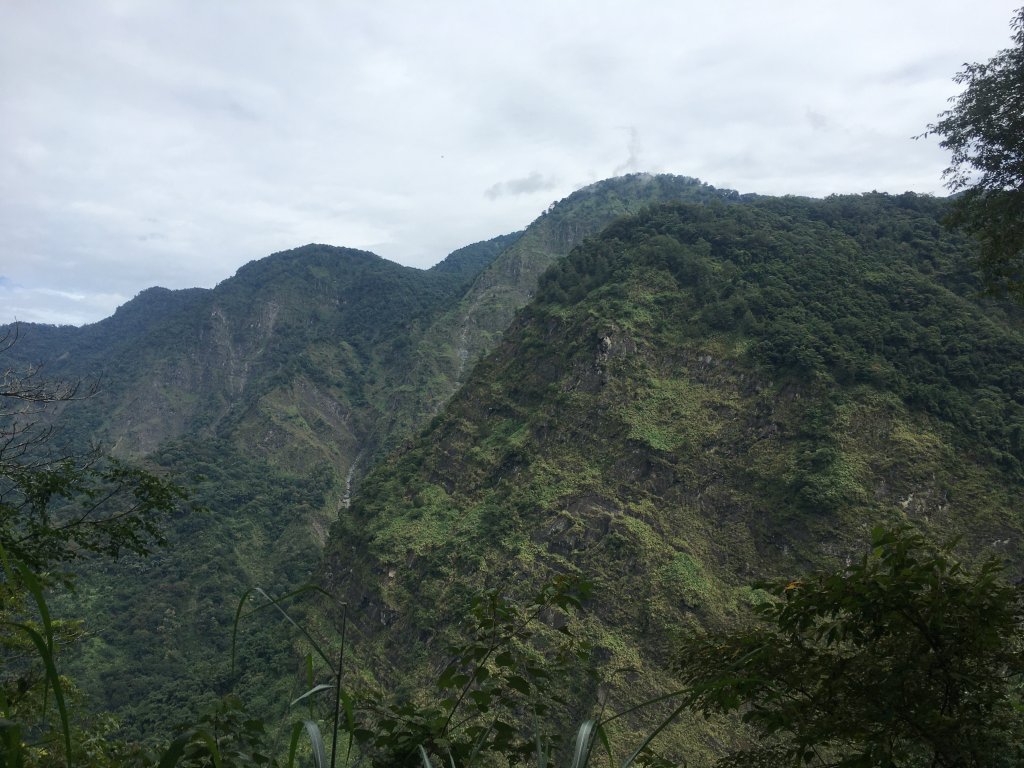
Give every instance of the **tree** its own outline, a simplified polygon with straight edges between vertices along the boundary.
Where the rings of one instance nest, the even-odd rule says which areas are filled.
[[[1019,766],[1024,758],[1024,724],[1020,707],[1024,666],[1024,589],[1001,581],[1001,565],[990,559],[973,571],[954,559],[950,545],[934,548],[910,528],[873,531],[871,553],[839,572],[758,584],[771,597],[758,607],[759,625],[723,635],[692,635],[683,641],[678,665],[689,688],[689,706],[706,714],[738,712],[759,736],[759,744],[732,752],[721,764],[731,766],[953,767]]]
[[[1007,294],[1024,303],[1024,9],[1018,9],[1011,23],[1015,47],[1002,51],[986,63],[968,63],[954,78],[955,83],[966,86],[952,101],[952,108],[940,114],[938,123],[928,125],[928,132],[943,136],[940,146],[952,152],[951,165],[944,171],[947,187],[953,192],[965,192],[956,201],[951,221],[976,235],[981,243],[980,267],[989,290],[997,294]]]
[[[57,444],[52,419],[48,419],[46,410],[94,395],[96,384],[44,380],[39,366],[20,371],[8,367],[0,372],[0,545],[7,554],[38,573],[91,553],[115,557],[124,552],[145,555],[154,544],[162,543],[160,519],[175,509],[186,494],[177,485],[144,469],[103,455],[96,447],[78,452]],[[17,341],[17,329],[0,339],[0,354],[10,349]]]
[[[590,646],[574,635],[573,616],[590,593],[590,583],[563,576],[552,579],[525,606],[509,600],[494,588],[476,595],[456,641],[447,647],[451,658],[435,681],[434,700],[403,690],[383,697],[368,691],[356,697],[356,714],[364,719],[354,731],[361,748],[374,766],[413,764],[419,750],[440,765],[548,765],[551,758],[569,747],[559,730],[574,719],[573,707],[559,692],[593,684],[595,679],[581,666],[590,654]]]
[[[85,739],[75,748],[63,691],[68,684],[58,673],[56,662],[58,645],[76,634],[77,624],[51,620],[44,593],[47,584],[70,581],[67,564],[87,555],[115,557],[124,552],[146,554],[153,545],[162,541],[161,521],[185,499],[185,492],[173,483],[146,470],[105,456],[96,448],[77,453],[57,445],[51,409],[94,394],[96,388],[80,382],[54,382],[43,379],[37,366],[18,371],[10,367],[0,370],[0,765],[29,765],[40,755],[60,756],[70,766],[74,749],[88,755],[91,764],[100,764],[98,747],[111,751],[109,740]],[[0,339],[0,353],[9,351],[17,341],[17,327]],[[59,727],[48,720],[54,708],[59,715]]]

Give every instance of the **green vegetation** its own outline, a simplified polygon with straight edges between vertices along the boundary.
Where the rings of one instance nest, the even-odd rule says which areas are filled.
[[[76,654],[68,659],[68,670],[103,710],[117,712],[124,734],[137,738],[165,729],[168,723],[186,722],[202,707],[231,690],[246,699],[256,711],[275,711],[294,685],[280,670],[289,668],[290,650],[285,629],[274,623],[260,625],[247,635],[238,652],[247,672],[234,678],[224,660],[229,655],[231,622],[238,595],[255,583],[283,593],[307,581],[318,564],[320,545],[315,529],[331,485],[326,468],[301,478],[245,458],[223,442],[212,442],[172,445],[153,457],[167,473],[188,480],[192,498],[202,507],[171,521],[166,530],[167,545],[147,558],[115,565],[99,562],[80,568],[77,594],[55,602],[55,608],[70,615],[89,615],[88,633]]]
[[[7,556],[36,572],[67,564],[93,553],[116,558],[122,551],[146,555],[153,543],[161,543],[160,519],[176,508],[184,494],[178,487],[143,469],[99,455],[95,450],[77,454],[55,444],[54,435],[44,419],[44,412],[92,396],[95,390],[84,381],[53,382],[43,379],[37,367],[23,370],[7,367],[0,374],[0,547]],[[0,355],[9,352],[18,341],[16,331],[0,339]]]
[[[945,172],[948,188],[954,192],[966,190],[955,202],[950,223],[961,226],[978,237],[981,247],[978,263],[984,274],[987,288],[996,294],[1009,294],[1024,303],[1024,116],[1024,8],[1016,10],[1012,23],[1014,47],[1002,51],[986,63],[967,63],[953,81],[965,88],[952,101],[954,106],[940,114],[938,123],[928,125],[928,131],[942,136],[941,146],[952,153],[951,164]]]
[[[287,698],[291,683],[279,673],[287,667],[290,651],[283,629],[273,623],[248,634],[241,655],[258,659],[242,681],[230,680],[223,667],[234,600],[254,582],[283,593],[307,581],[317,567],[327,529],[345,495],[386,438],[378,422],[392,413],[390,387],[415,353],[404,340],[410,329],[458,292],[515,237],[511,236],[461,249],[428,272],[402,267],[367,253],[312,245],[251,263],[212,291],[147,290],[104,322],[82,328],[22,326],[19,344],[6,351],[13,367],[23,369],[45,360],[48,379],[88,377],[99,384],[67,412],[39,414],[39,428],[55,427],[54,440],[85,453],[94,442],[108,445],[119,459],[89,466],[88,472],[129,473],[126,461],[145,456],[149,466],[186,483],[197,506],[171,518],[158,530],[146,519],[124,518],[123,535],[157,535],[167,545],[145,560],[134,558],[76,564],[77,592],[50,598],[56,614],[91,617],[86,634],[64,661],[93,708],[116,713],[121,733],[138,739],[176,722],[188,722],[232,688],[259,711]],[[81,485],[85,477],[70,473],[66,480]]]
[[[942,209],[936,201],[907,195],[895,198],[878,195],[857,199],[837,198],[818,203],[776,200],[743,206],[658,209],[610,228],[585,257],[567,260],[542,279],[538,304],[553,303],[568,293],[577,300],[616,273],[652,269],[671,274],[685,291],[695,328],[690,333],[741,335],[757,341],[745,357],[763,366],[816,387],[875,387],[894,393],[911,408],[949,423],[1012,471],[1019,472],[1024,453],[1017,435],[1024,429],[1024,404],[1017,395],[1024,383],[1024,368],[1016,361],[1024,351],[1019,333],[1008,332],[978,305],[950,293],[950,288],[968,293],[973,284],[945,242],[938,241],[935,217]],[[964,328],[971,327],[970,345],[964,339]]]
[[[729,633],[767,598],[750,581],[780,573],[843,568],[875,525],[909,523],[933,539],[962,534],[966,553],[998,556],[1016,578],[1024,563],[1020,500],[1024,484],[1024,312],[979,295],[983,280],[969,267],[973,241],[940,226],[950,203],[912,194],[770,199],[718,191],[691,179],[637,175],[594,185],[553,206],[524,233],[464,249],[427,273],[398,267],[365,253],[312,245],[252,263],[211,291],[147,291],[107,321],[81,330],[27,327],[15,361],[53,359],[48,377],[102,373],[105,387],[74,408],[39,418],[71,447],[102,439],[118,458],[94,469],[111,473],[142,457],[151,475],[180,477],[196,506],[170,513],[160,528],[131,527],[146,543],[156,534],[167,546],[147,556],[76,561],[74,594],[33,592],[15,564],[5,579],[25,581],[21,602],[38,636],[17,630],[36,670],[35,691],[54,691],[56,672],[76,682],[63,688],[74,732],[77,710],[112,711],[115,721],[85,723],[69,739],[96,763],[155,763],[169,750],[189,764],[274,761],[307,748],[303,734],[319,733],[327,749],[336,704],[353,754],[384,765],[404,760],[486,765],[505,758],[567,762],[576,732],[583,762],[636,749],[663,722],[641,757],[649,763],[707,765],[757,736],[756,723],[679,709],[676,658],[680,638],[692,632]],[[332,597],[304,595],[281,621],[239,596],[258,583],[271,595],[289,595],[312,578]],[[586,581],[593,590],[563,603],[551,585]],[[81,484],[53,510],[72,514],[92,486]],[[101,750],[121,739],[145,740],[133,756]],[[345,649],[342,695],[334,697],[334,653]],[[52,617],[89,617],[85,625],[42,620],[43,604]],[[79,475],[101,484],[116,475]]]
[[[124,552],[143,556],[162,541],[161,521],[178,510],[186,495],[179,487],[148,470],[101,457],[95,450],[83,455],[72,454],[54,444],[52,431],[40,422],[41,413],[89,395],[91,391],[80,382],[58,383],[43,380],[36,369],[5,368],[0,378],[0,670],[0,764],[18,766],[37,759],[70,765],[90,753],[73,735],[68,701],[70,692],[57,667],[58,646],[74,639],[79,627],[52,619],[44,593],[48,586],[72,584],[72,566],[92,556],[115,558]],[[0,340],[0,353],[9,351],[18,340],[15,334]],[[56,709],[56,723],[49,715]]]
[[[443,406],[469,374],[475,362],[497,346],[516,313],[533,299],[540,275],[574,248],[621,216],[634,213],[651,204],[670,201],[704,202],[717,199],[741,199],[737,192],[718,190],[691,177],[668,175],[633,174],[592,184],[553,204],[483,269],[456,302],[433,317],[429,323],[411,329],[410,346],[417,350],[405,378],[392,389],[393,413],[384,417],[385,433],[395,436],[384,444],[394,449],[405,436],[415,433]]]
[[[371,472],[333,530],[326,565],[330,588],[368,612],[356,617],[362,658],[401,658],[426,690],[430,670],[477,583],[497,587],[511,598],[526,594],[552,573],[575,574],[594,582],[594,596],[579,636],[590,644],[608,705],[619,710],[672,689],[670,638],[684,628],[732,626],[756,598],[745,585],[761,575],[841,564],[876,523],[909,521],[938,536],[961,534],[974,552],[992,548],[1019,568],[1022,522],[1016,507],[1024,482],[1017,433],[1022,422],[1024,338],[1019,308],[976,298],[980,282],[964,263],[970,242],[941,228],[946,203],[923,196],[876,194],[823,200],[762,199],[656,206],[615,223],[550,269],[493,354],[481,361],[441,415],[419,436]],[[710,764],[724,743],[736,743],[738,725],[683,714],[662,733],[662,756]],[[639,742],[651,720],[617,719],[615,741]]]
[[[686,689],[686,705],[709,715],[739,711],[760,737],[752,746],[735,749],[718,764],[732,766],[833,766],[851,768],[902,766],[1017,766],[1024,760],[1024,723],[1020,711],[1024,680],[1024,590],[1001,581],[1002,564],[991,558],[972,570],[953,557],[951,545],[935,549],[910,528],[878,529],[872,533],[872,552],[841,570],[757,584],[772,598],[757,606],[758,624],[722,633],[690,635],[679,647],[677,666]]]

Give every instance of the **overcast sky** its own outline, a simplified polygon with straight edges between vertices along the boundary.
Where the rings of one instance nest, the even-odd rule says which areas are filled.
[[[313,241],[362,248],[407,265],[427,267],[462,245],[523,228],[550,203],[595,180],[634,171],[677,173],[743,192],[822,196],[833,192],[912,191],[940,194],[946,158],[935,140],[913,141],[956,91],[951,78],[965,61],[986,60],[1010,43],[1009,23],[1018,0],[860,0],[743,0],[427,2],[138,0],[2,0],[0,9],[0,320],[83,324],[101,319],[146,287],[211,287],[250,260]]]

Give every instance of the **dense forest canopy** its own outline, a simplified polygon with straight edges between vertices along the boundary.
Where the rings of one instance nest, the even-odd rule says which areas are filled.
[[[328,553],[328,582],[366,610],[352,620],[373,640],[361,649],[368,666],[377,658],[419,659],[427,679],[434,647],[443,647],[480,581],[510,594],[535,588],[544,574],[573,573],[595,584],[583,636],[594,647],[595,668],[620,671],[629,684],[604,679],[604,703],[620,709],[664,693],[672,677],[668,639],[682,627],[731,625],[757,601],[748,586],[754,578],[840,563],[860,553],[872,525],[910,521],[939,537],[960,533],[974,552],[991,551],[1017,565],[1020,555],[1022,360],[1024,341],[1019,307],[978,297],[983,286],[966,261],[973,244],[939,224],[948,203],[923,196],[870,194],[819,199],[770,198],[654,206],[612,224],[541,276],[534,301],[520,313],[496,351],[481,362],[445,409],[418,438],[377,467],[334,529]],[[683,719],[666,732],[667,756],[712,760],[715,741],[735,737],[729,726]],[[626,743],[642,734],[619,719],[616,738]],[[597,691],[583,687],[580,696],[597,706]],[[388,681],[393,672],[384,664],[374,668]]]

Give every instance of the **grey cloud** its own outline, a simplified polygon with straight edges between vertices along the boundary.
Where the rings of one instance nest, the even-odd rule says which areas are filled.
[[[527,176],[496,183],[484,191],[484,195],[490,200],[494,200],[507,196],[525,195],[554,188],[557,184],[556,180],[548,178],[535,171]]]
[[[811,128],[816,131],[827,131],[830,127],[830,122],[824,114],[807,107],[805,111],[805,117]]]
[[[190,91],[183,91],[179,97],[184,105],[199,112],[220,113],[231,119],[255,123],[262,122],[263,118],[256,107],[245,104],[238,98],[233,95],[222,90],[211,90],[205,91],[200,90]]]
[[[639,157],[641,150],[639,132],[635,126],[630,126],[625,128],[629,135],[628,148],[628,155],[625,161],[615,168],[613,174],[616,175],[633,172],[640,170]]]
[[[951,69],[950,57],[934,56],[926,60],[913,61],[881,72],[868,79],[869,82],[895,86],[905,86],[936,77],[936,73],[941,73],[942,79],[951,78],[956,69]]]

